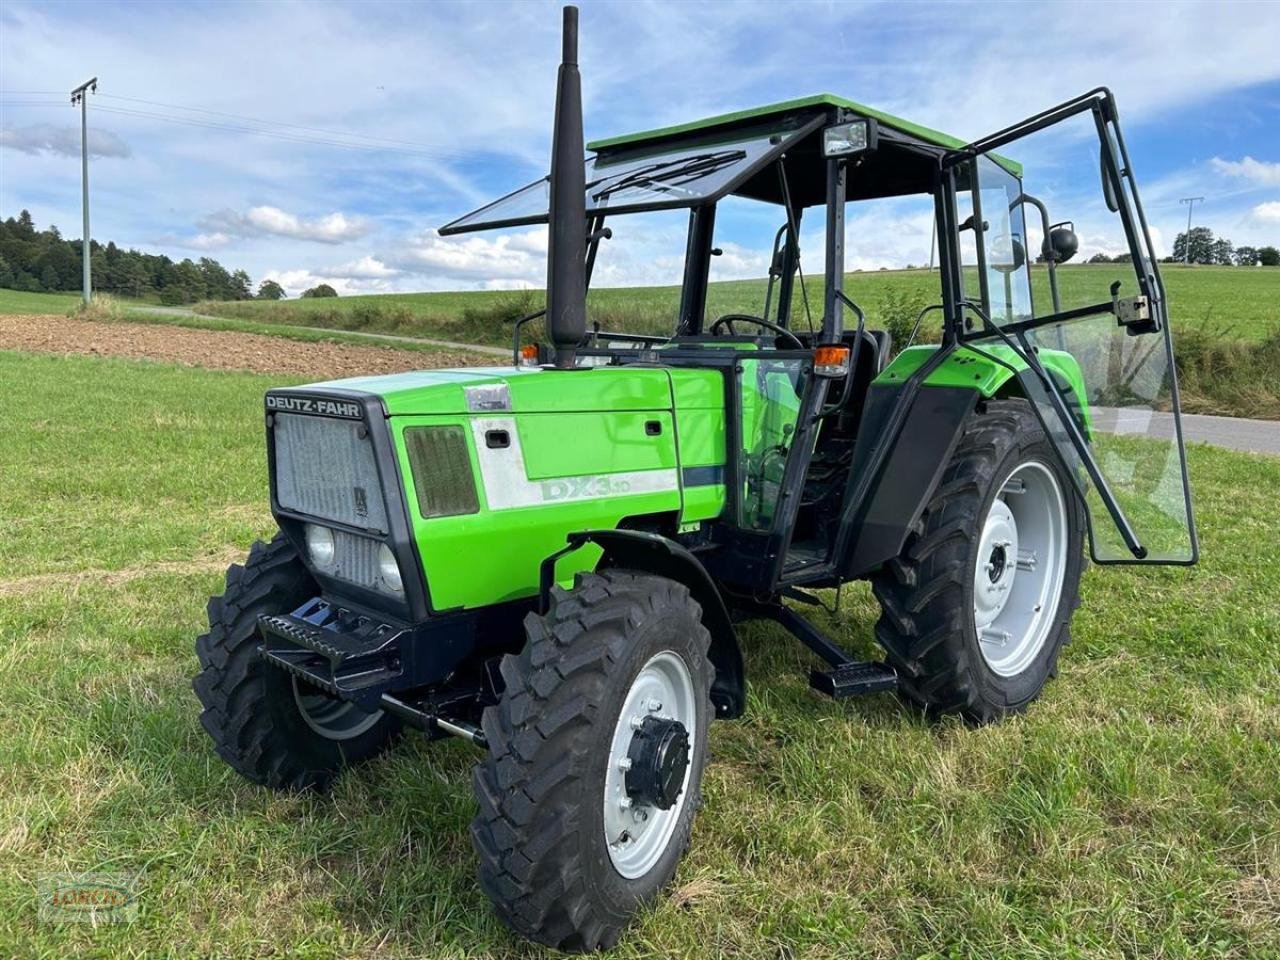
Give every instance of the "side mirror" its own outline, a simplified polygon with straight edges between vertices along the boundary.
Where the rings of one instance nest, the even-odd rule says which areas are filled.
[[[1004,274],[1014,273],[1026,264],[1026,256],[1025,247],[1020,236],[1016,234],[1012,236],[1000,236],[995,239],[992,253],[998,250],[1008,250],[1009,254],[1008,259],[997,260],[993,255],[989,254],[989,264],[992,269]]]
[[[1072,222],[1062,222],[1050,228],[1049,234],[1042,243],[1042,255],[1046,261],[1054,263],[1065,263],[1074,257],[1079,248],[1079,242]]]
[[[1100,145],[1099,156],[1099,170],[1105,204],[1110,212],[1117,213],[1120,208],[1107,167],[1106,160],[1105,148]]]

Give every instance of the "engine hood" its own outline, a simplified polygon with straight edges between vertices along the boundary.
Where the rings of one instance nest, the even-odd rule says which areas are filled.
[[[416,371],[397,374],[342,379],[271,391],[274,396],[295,391],[312,396],[331,392],[336,395],[371,394],[379,397],[387,416],[482,413],[505,411],[521,413],[615,410],[663,410],[672,408],[671,380],[666,369],[625,367],[594,367],[564,370],[505,366]]]

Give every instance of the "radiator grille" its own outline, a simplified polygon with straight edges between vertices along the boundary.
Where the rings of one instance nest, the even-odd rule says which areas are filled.
[[[277,412],[274,426],[276,494],[280,506],[293,512],[381,532],[388,530],[386,508],[378,478],[372,445],[367,433],[361,438],[362,424],[353,421]]]
[[[387,593],[387,588],[380,579],[378,564],[379,541],[334,529],[333,533],[335,542],[335,559],[331,574],[337,578],[370,589],[382,590]]]

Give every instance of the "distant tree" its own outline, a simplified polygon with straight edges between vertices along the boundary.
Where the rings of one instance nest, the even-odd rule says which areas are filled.
[[[1268,245],[1258,249],[1259,263],[1263,266],[1271,267],[1280,266],[1280,250],[1273,246]]]
[[[17,229],[15,232],[16,238],[27,240],[34,239],[35,235],[35,227],[33,218],[28,210],[24,209],[20,211],[16,224]]]
[[[243,270],[239,269],[232,272],[230,290],[232,300],[248,300],[253,298],[251,279],[248,274]]]
[[[202,282],[201,286],[202,292],[200,298],[205,299],[226,300],[235,299],[231,274],[222,265],[212,258],[202,257],[197,264]]]
[[[45,265],[40,276],[40,284],[42,289],[50,292],[60,290],[60,279],[57,272],[52,265]]]
[[[330,298],[339,296],[332,286],[322,283],[306,290],[300,295],[303,298]]]
[[[1236,265],[1241,266],[1255,266],[1259,261],[1259,253],[1256,248],[1249,246],[1242,246],[1235,249],[1234,260]]]
[[[1113,261],[1108,255],[1102,252],[1098,252],[1091,256],[1086,262],[1094,264],[1105,263],[1109,263]]]
[[[13,289],[26,292],[41,292],[41,287],[39,280],[25,271],[18,271],[15,278]]]
[[[257,294],[257,299],[275,301],[282,299],[286,296],[286,292],[280,284],[272,279],[266,279],[260,284]]]
[[[1181,262],[1188,258],[1191,263],[1204,264],[1213,263],[1213,255],[1214,235],[1208,227],[1195,227],[1188,233],[1184,232],[1178,234],[1173,247],[1173,256],[1175,261]],[[1189,245],[1189,258],[1187,255]]]
[[[1227,238],[1219,238],[1212,244],[1210,252],[1211,262],[1218,265],[1232,265],[1234,261],[1234,251],[1233,244]]]

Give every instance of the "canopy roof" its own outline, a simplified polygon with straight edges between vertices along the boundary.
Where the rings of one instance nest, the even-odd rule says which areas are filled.
[[[595,154],[587,159],[588,214],[598,215],[692,206],[716,201],[728,194],[780,204],[788,194],[799,209],[825,202],[826,175],[821,129],[827,124],[865,116],[880,126],[879,147],[859,158],[857,175],[847,178],[846,200],[859,200],[930,192],[939,156],[966,145],[966,141],[832,94],[817,94],[668,127],[593,141],[585,146]],[[545,177],[440,228],[441,235],[548,222],[549,183]],[[993,155],[994,159],[1015,176],[1021,176],[1021,165]]]
[[[847,109],[925,142],[949,149],[955,149],[966,145],[966,141],[851,100],[827,93],[822,93],[714,116],[677,125],[592,141],[586,145],[589,150],[603,151],[619,147],[652,143],[692,133],[753,123],[763,118],[814,108],[830,107]]]

